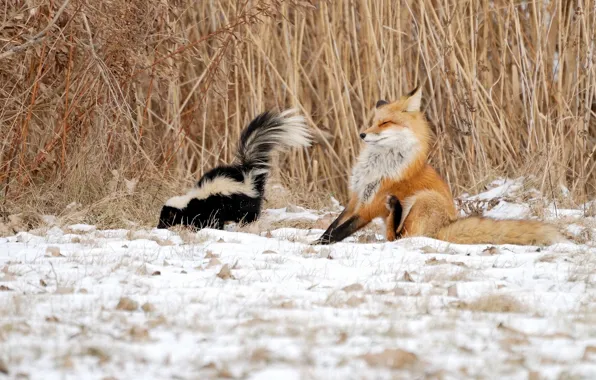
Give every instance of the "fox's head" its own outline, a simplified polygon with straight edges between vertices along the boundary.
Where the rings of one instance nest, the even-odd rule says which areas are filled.
[[[430,129],[425,117],[421,110],[421,99],[422,93],[420,87],[417,87],[412,91],[395,102],[388,102],[384,100],[380,100],[376,103],[375,112],[372,122],[372,126],[361,133],[360,136],[369,146],[378,147],[409,149],[416,149],[424,152],[428,149]]]

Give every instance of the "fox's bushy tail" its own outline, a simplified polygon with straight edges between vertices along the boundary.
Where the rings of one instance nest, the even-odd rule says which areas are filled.
[[[262,169],[267,172],[271,164],[271,157],[274,150],[281,150],[292,147],[306,147],[311,145],[312,135],[307,126],[304,117],[300,115],[293,108],[280,113],[269,111],[263,113],[254,118],[242,133],[240,139],[240,143],[238,149],[238,157],[242,165],[251,169]]]
[[[565,241],[565,239],[559,232],[556,227],[542,222],[530,220],[498,220],[482,217],[466,217],[468,218],[457,219],[452,223],[440,229],[437,235],[438,239],[458,244],[502,244],[535,245],[543,246]]]

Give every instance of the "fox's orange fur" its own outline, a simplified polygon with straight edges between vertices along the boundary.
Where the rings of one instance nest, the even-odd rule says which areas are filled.
[[[340,241],[365,226],[376,217],[385,219],[387,240],[392,241],[399,236],[425,236],[455,243],[470,244],[480,243],[499,244],[526,244],[547,245],[563,239],[553,226],[541,222],[524,220],[496,220],[478,217],[458,219],[456,210],[449,186],[427,162],[430,145],[430,127],[424,115],[420,110],[421,92],[418,88],[394,102],[378,101],[371,127],[360,134],[367,144],[361,153],[352,173],[349,204],[316,243],[326,244]]]

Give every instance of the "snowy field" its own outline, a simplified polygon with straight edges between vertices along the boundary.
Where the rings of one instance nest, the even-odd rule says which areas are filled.
[[[196,233],[145,229],[125,230],[100,230],[88,225],[53,226],[0,238],[0,377],[27,379],[328,379],[596,379],[596,221],[593,204],[571,210],[550,205],[543,210],[545,218],[563,225],[571,242],[543,248],[528,246],[453,245],[426,238],[411,238],[387,244],[374,226],[342,243],[329,246],[310,246],[340,208],[312,212],[295,207],[265,211],[257,225],[240,232],[232,225],[226,231],[206,230]],[[536,199],[516,181],[500,181],[484,194],[466,198],[465,207],[483,210],[486,216],[514,218],[530,215]],[[590,205],[593,216],[585,216]],[[297,225],[315,226],[304,230]]]

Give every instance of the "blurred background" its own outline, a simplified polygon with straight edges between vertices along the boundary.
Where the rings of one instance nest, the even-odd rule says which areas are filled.
[[[57,214],[78,213],[78,217],[104,227],[126,220],[152,224],[165,198],[180,193],[207,169],[232,161],[241,129],[257,114],[268,109],[299,108],[316,132],[316,144],[310,149],[282,154],[273,183],[291,184],[294,202],[320,208],[332,195],[345,202],[350,169],[361,147],[357,132],[367,127],[377,99],[395,99],[420,83],[423,87],[423,106],[433,127],[434,141],[430,159],[457,194],[480,191],[485,184],[500,176],[532,178],[532,184],[552,198],[568,190],[580,203],[596,194],[596,12],[593,1],[368,0],[350,1],[219,0],[201,1],[131,0],[7,0],[0,5],[0,203],[1,212],[32,211]]]

